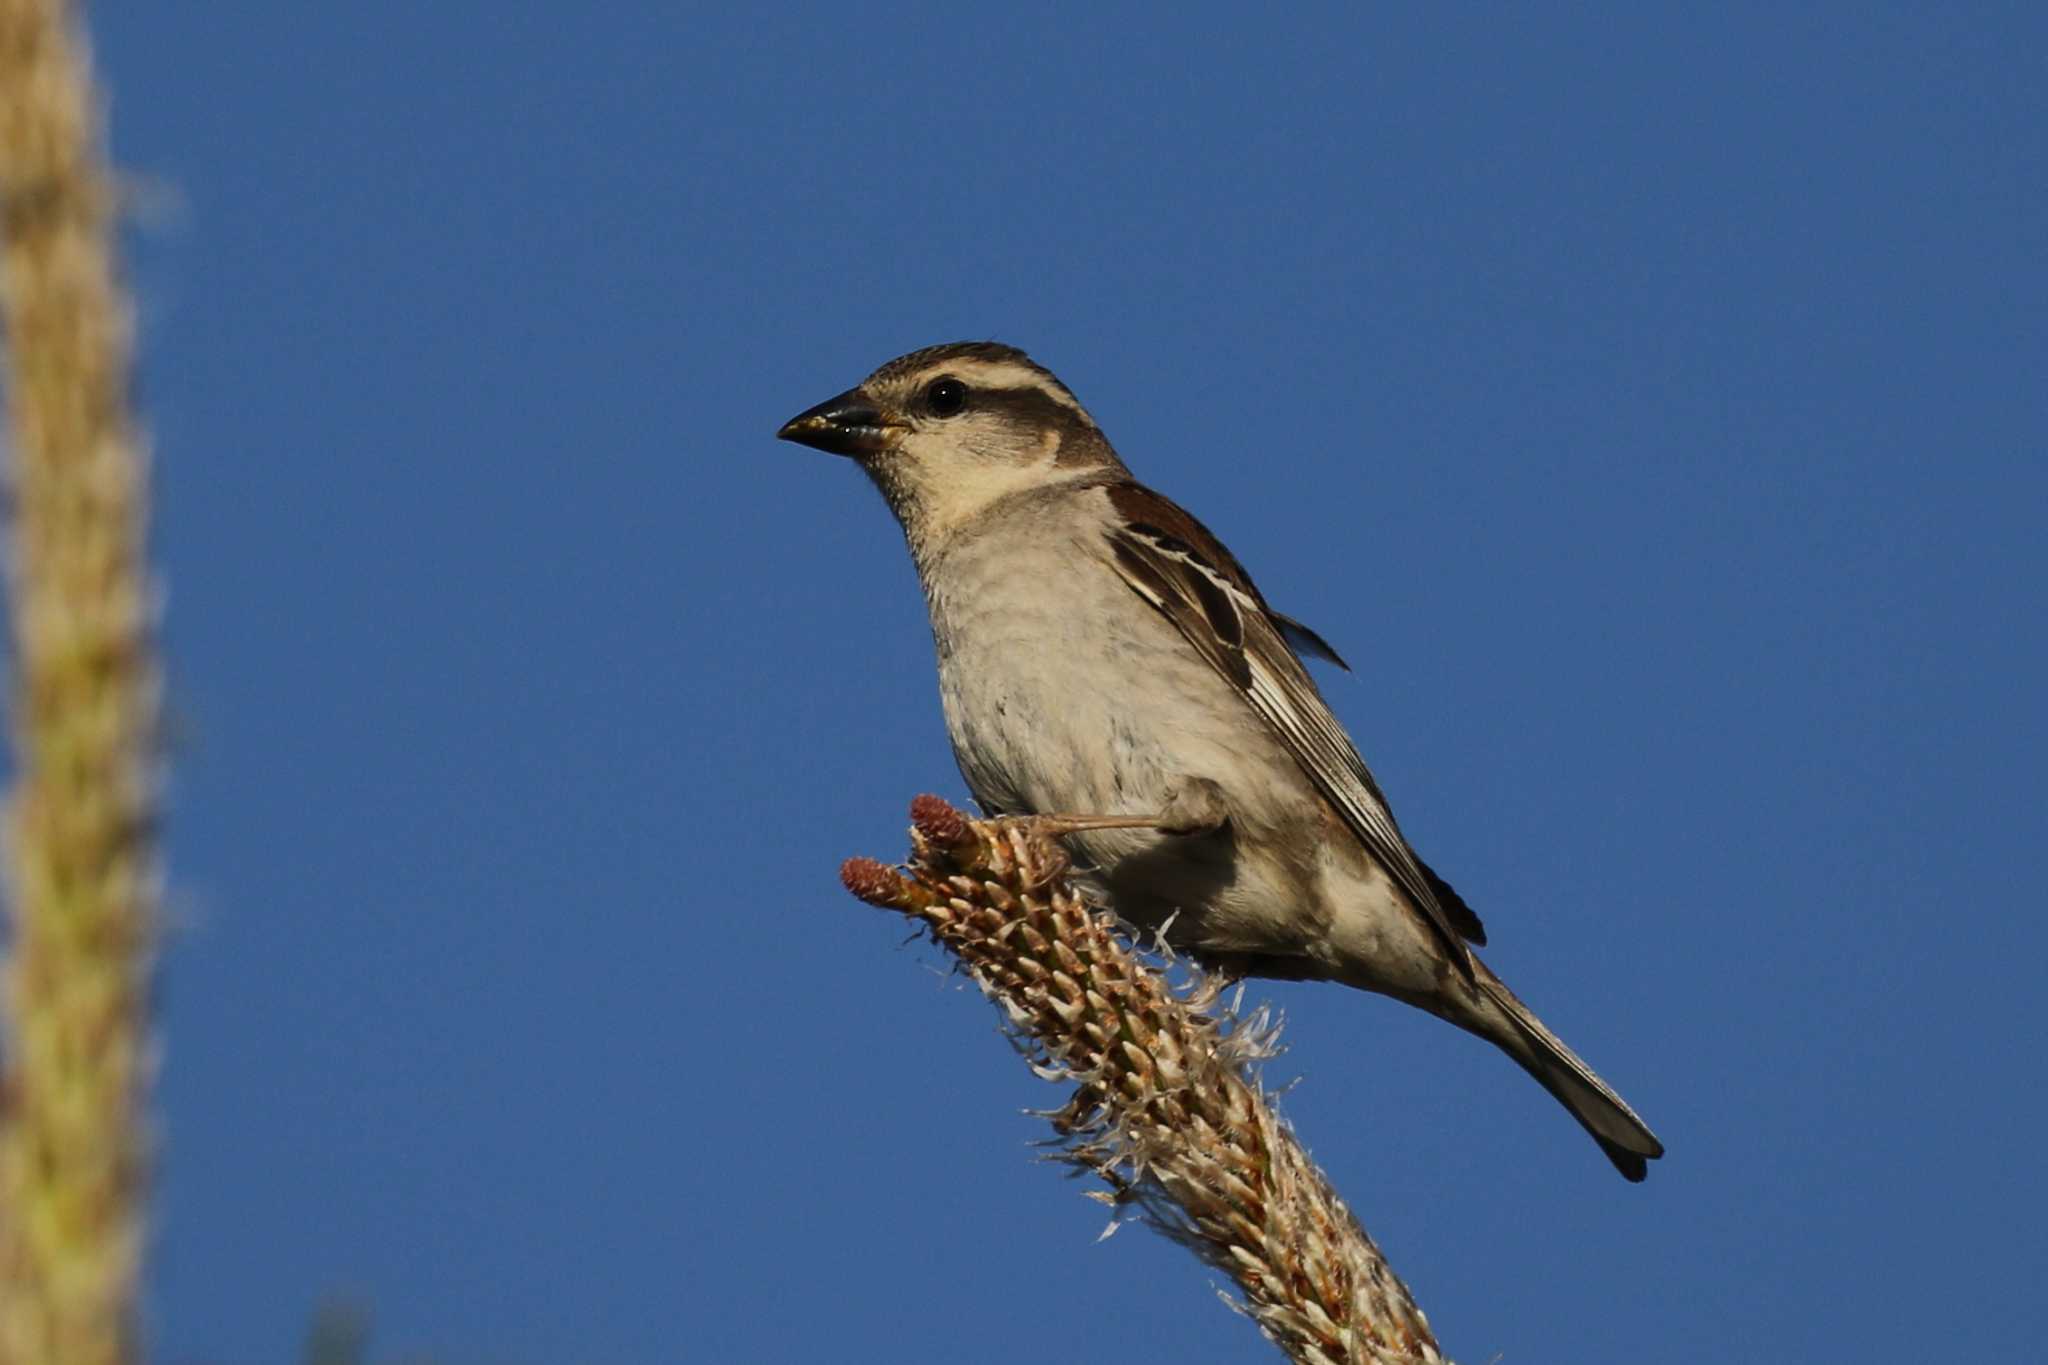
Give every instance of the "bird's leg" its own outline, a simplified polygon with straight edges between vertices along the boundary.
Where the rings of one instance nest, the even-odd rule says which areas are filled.
[[[1163,809],[1155,814],[1131,815],[1051,814],[1034,817],[1039,830],[1052,838],[1086,832],[1125,829],[1151,830],[1181,838],[1214,833],[1226,827],[1230,815],[1220,785],[1208,778],[1186,778],[1173,788]]]
[[[1134,829],[1157,830],[1163,817],[1158,815],[1119,815],[1059,813],[1024,817],[1041,833],[1050,837],[1062,837],[1072,834],[1108,830]]]

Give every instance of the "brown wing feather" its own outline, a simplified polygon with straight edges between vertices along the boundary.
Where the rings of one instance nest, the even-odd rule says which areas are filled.
[[[1441,938],[1452,961],[1471,972],[1463,939],[1484,943],[1484,928],[1463,900],[1419,861],[1400,832],[1385,797],[1285,637],[1292,622],[1272,612],[1238,561],[1194,518],[1162,496],[1133,483],[1119,483],[1106,490],[1123,523],[1111,536],[1114,560],[1132,588],[1166,616],[1204,657],[1240,691],[1253,711],[1273,730],[1372,856],[1386,869]]]
[[[1252,685],[1252,670],[1244,649],[1244,624],[1228,592],[1208,578],[1181,556],[1160,553],[1156,542],[1138,534],[1113,538],[1111,546],[1119,568],[1133,588],[1170,618],[1177,612],[1193,612],[1201,617],[1200,624],[1190,623],[1183,631],[1205,658],[1241,690]]]

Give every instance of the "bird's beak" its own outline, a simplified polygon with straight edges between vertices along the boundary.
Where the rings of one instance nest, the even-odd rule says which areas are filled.
[[[876,454],[883,450],[896,429],[886,423],[872,402],[858,389],[852,389],[811,408],[784,424],[778,432],[778,438],[803,444],[832,453],[856,458]]]

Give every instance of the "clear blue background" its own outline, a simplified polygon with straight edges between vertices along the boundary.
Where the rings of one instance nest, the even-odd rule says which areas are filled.
[[[847,854],[901,855],[906,799],[926,788],[964,799],[938,717],[924,613],[896,530],[851,465],[770,439],[779,422],[916,345],[989,335],[1027,347],[1078,390],[1136,470],[1210,521],[1283,608],[1318,626],[1359,668],[1328,686],[1418,844],[1487,917],[1494,964],[1645,1113],[1672,1149],[1644,1187],[1627,1187],[1547,1097],[1488,1049],[1410,1010],[1330,986],[1265,989],[1289,1016],[1288,1111],[1465,1362],[2020,1359],[2038,1354],[2043,1270],[2043,505],[2048,496],[2048,19],[2037,5],[1109,8],[312,5],[102,6],[94,17],[122,164],[154,183],[132,243],[148,420],[155,434],[176,748],[151,1333],[160,1360],[255,1365],[292,1359],[314,1304],[335,1293],[373,1306],[379,1361],[1266,1360],[1266,1346],[1213,1300],[1214,1275],[1140,1230],[1095,1244],[1104,1215],[1027,1147],[1057,1094],[1013,1061],[983,1000],[835,882]]]

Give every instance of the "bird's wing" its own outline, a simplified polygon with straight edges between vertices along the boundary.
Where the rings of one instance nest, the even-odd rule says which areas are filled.
[[[1317,689],[1289,641],[1297,637],[1312,652],[1335,656],[1312,631],[1270,609],[1239,563],[1198,521],[1167,499],[1136,483],[1117,483],[1105,490],[1118,516],[1109,529],[1112,562],[1131,588],[1172,622],[1195,649],[1230,682],[1281,741],[1364,846],[1398,884],[1440,937],[1452,961],[1470,972],[1464,940],[1484,944],[1484,929],[1474,912],[1410,850],[1372,774]]]

